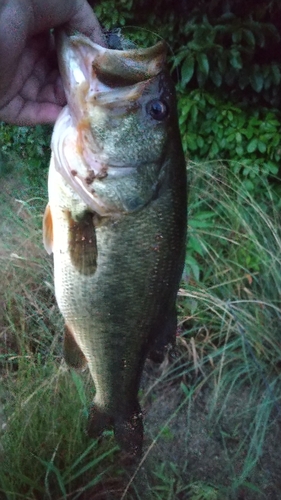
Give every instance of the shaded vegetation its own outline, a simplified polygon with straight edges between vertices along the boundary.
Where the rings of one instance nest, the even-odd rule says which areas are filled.
[[[152,3],[146,0],[135,2],[115,2],[115,0],[101,0],[95,4],[95,10],[104,26],[108,29],[121,26],[124,34],[130,36],[138,43],[146,45],[154,43],[162,36],[169,45],[169,58],[175,79],[178,80],[180,122],[186,152],[191,160],[222,159],[233,160],[230,166],[236,173],[240,172],[247,182],[248,188],[259,189],[259,177],[270,178],[278,173],[281,154],[280,132],[281,128],[280,102],[281,90],[281,41],[280,34],[281,4],[276,0],[244,3],[240,0],[188,1],[157,1]]]
[[[145,451],[142,463],[136,470],[128,466],[120,455],[111,432],[99,441],[90,441],[83,431],[94,389],[87,373],[76,373],[67,369],[62,358],[61,340],[63,324],[54,299],[51,259],[45,255],[41,239],[41,221],[47,198],[47,174],[50,152],[50,127],[31,128],[0,125],[0,175],[1,183],[0,264],[1,268],[0,313],[0,500],[120,499],[185,500],[280,500],[281,472],[279,452],[281,411],[280,376],[281,362],[280,323],[281,319],[280,192],[277,175],[281,156],[280,133],[280,1],[244,2],[238,0],[154,1],[101,0],[95,3],[95,11],[106,28],[123,26],[123,33],[142,45],[154,43],[160,36],[166,39],[170,47],[169,60],[179,94],[179,118],[185,152],[190,159],[188,169],[190,183],[189,228],[185,269],[178,299],[179,329],[176,352],[170,354],[159,368],[147,362],[140,395],[145,412]]]
[[[83,431],[94,389],[87,372],[80,374],[67,369],[62,358],[61,340],[63,324],[54,300],[51,271],[52,264],[42,248],[40,223],[44,198],[34,207],[31,188],[22,191],[21,202],[17,198],[19,177],[15,168],[13,177],[2,176],[2,184],[5,188],[1,203],[5,216],[0,229],[1,235],[0,262],[2,275],[0,330],[1,401],[0,498],[4,500],[25,499],[145,499],[217,499],[278,499],[280,488],[279,436],[280,417],[280,343],[279,338],[281,314],[280,231],[277,223],[279,215],[269,186],[264,187],[266,203],[257,202],[242,182],[222,164],[189,164],[190,185],[190,223],[185,272],[179,294],[179,334],[176,351],[170,354],[160,368],[147,362],[140,395],[145,414],[145,446],[142,464],[136,470],[125,463],[110,432],[100,441],[89,440]]]

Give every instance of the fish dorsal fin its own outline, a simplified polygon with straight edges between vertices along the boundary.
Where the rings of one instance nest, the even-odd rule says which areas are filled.
[[[51,209],[49,204],[47,204],[44,214],[43,219],[43,240],[44,246],[48,254],[51,254],[53,250],[53,225],[52,218]]]

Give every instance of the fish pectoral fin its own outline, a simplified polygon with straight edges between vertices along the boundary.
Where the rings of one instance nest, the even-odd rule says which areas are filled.
[[[53,226],[51,210],[49,203],[48,203],[45,210],[43,218],[43,243],[46,250],[48,254],[51,254],[53,250]]]
[[[69,231],[68,242],[71,261],[75,269],[84,275],[91,275],[95,273],[97,265],[97,248],[96,235],[94,223],[94,214],[90,212],[85,212],[79,220],[74,220],[69,211],[68,215]]]
[[[87,365],[87,360],[84,355],[77,343],[69,327],[65,325],[64,339],[63,344],[63,348],[64,358],[68,366],[77,370],[83,370]]]

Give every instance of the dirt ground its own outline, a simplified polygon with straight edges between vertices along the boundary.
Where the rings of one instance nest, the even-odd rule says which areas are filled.
[[[151,441],[157,437],[156,442],[149,454],[149,460],[176,464],[182,484],[197,483],[213,486],[214,490],[225,491],[225,499],[244,500],[280,500],[281,496],[281,417],[280,408],[273,405],[271,413],[265,421],[257,421],[257,409],[264,399],[263,389],[253,397],[251,387],[247,386],[237,389],[233,388],[229,394],[220,394],[216,400],[215,387],[210,383],[204,385],[200,390],[196,391],[184,403],[185,395],[178,382],[172,383],[162,383],[153,391],[151,400],[145,408],[145,425],[147,446],[151,445]],[[264,433],[262,447],[256,438]],[[151,372],[145,377],[151,378],[157,369],[150,368]],[[158,438],[157,435],[164,425],[165,431]],[[230,487],[236,483],[237,487],[233,492]],[[190,498],[181,494],[176,498]]]

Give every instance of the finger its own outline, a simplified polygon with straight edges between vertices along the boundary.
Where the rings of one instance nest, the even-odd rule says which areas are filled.
[[[26,16],[22,15],[23,16],[18,15],[16,2],[11,1],[0,3],[0,23],[1,27],[0,32],[0,66],[1,70],[0,87],[0,95],[5,95],[5,93],[16,72],[25,43],[26,39],[27,21]]]
[[[41,103],[29,101],[25,102],[20,96],[18,96],[4,108],[2,108],[0,115],[1,120],[15,125],[22,126],[41,124],[54,124],[63,107],[52,103],[46,102]]]
[[[101,27],[92,9],[89,5],[86,0],[47,0],[37,0],[36,2],[32,2],[32,18],[30,18],[30,34],[38,34],[51,28],[55,28],[59,26],[65,25],[66,29],[77,30],[90,37],[94,41],[105,46],[105,42]],[[29,0],[23,0],[26,2]]]
[[[103,46],[106,46],[106,40],[99,23],[92,9],[87,2],[81,1],[78,4],[78,8],[76,12],[68,24],[68,27],[71,29],[77,30],[81,32],[90,38],[96,43]]]

